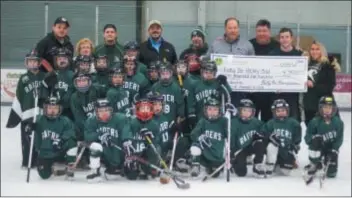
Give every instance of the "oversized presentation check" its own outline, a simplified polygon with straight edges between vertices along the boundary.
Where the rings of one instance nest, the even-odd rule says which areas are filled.
[[[211,54],[211,59],[216,61],[218,68],[217,75],[225,75],[229,84],[233,91],[246,92],[306,92],[307,90],[306,84],[308,72],[308,58],[303,56],[243,56],[219,54]]]

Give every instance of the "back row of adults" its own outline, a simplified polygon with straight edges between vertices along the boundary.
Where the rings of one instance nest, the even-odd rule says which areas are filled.
[[[303,101],[305,120],[306,125],[312,119],[317,112],[319,99],[323,96],[333,96],[333,90],[336,84],[335,72],[339,71],[340,67],[334,57],[328,56],[325,48],[321,42],[314,41],[306,53],[292,45],[294,36],[290,28],[281,28],[279,32],[279,41],[273,38],[271,32],[271,23],[267,20],[263,19],[258,21],[256,25],[256,34],[255,38],[248,40],[240,35],[240,23],[238,19],[232,17],[225,19],[224,26],[224,34],[215,39],[209,47],[205,40],[206,34],[200,26],[192,30],[190,37],[191,41],[190,47],[182,51],[178,59],[174,46],[164,38],[162,36],[163,27],[160,21],[156,20],[150,21],[148,27],[149,38],[139,45],[138,56],[139,64],[143,64],[147,67],[154,61],[167,61],[174,65],[179,60],[184,59],[190,55],[196,55],[197,59],[204,57],[209,57],[211,53],[242,55],[279,56],[300,56],[304,55],[309,57],[309,61],[307,83],[308,91],[304,94]],[[124,50],[122,45],[117,41],[118,35],[116,26],[112,24],[106,24],[103,29],[104,43],[99,45],[94,48],[92,42],[88,39],[83,39],[78,42],[75,51],[68,34],[70,25],[67,19],[63,17],[59,17],[55,21],[52,27],[52,32],[48,33],[46,37],[39,41],[36,47],[40,57],[46,60],[53,66],[55,53],[59,48],[64,50],[73,57],[75,55],[92,55],[102,53],[106,54],[111,65],[123,59]],[[266,121],[272,118],[271,105],[274,100],[279,98],[284,99],[290,104],[290,115],[298,120],[301,120],[301,110],[299,100],[299,93],[257,93],[231,92],[231,101],[235,106],[239,103],[240,99],[249,98],[253,101],[256,107],[256,116],[260,114],[261,120]]]

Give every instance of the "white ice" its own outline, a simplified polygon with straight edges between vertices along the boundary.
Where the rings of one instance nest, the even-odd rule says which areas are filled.
[[[32,169],[30,183],[26,183],[26,170],[20,169],[21,162],[20,135],[20,131],[18,127],[14,129],[7,129],[5,127],[9,113],[10,107],[1,106],[1,195],[4,196],[351,196],[351,112],[342,112],[341,114],[345,124],[344,141],[340,150],[339,161],[339,168],[337,178],[325,180],[324,188],[320,190],[318,179],[309,186],[306,186],[302,178],[302,167],[308,163],[307,148],[303,141],[301,145],[302,148],[298,156],[299,169],[295,169],[291,177],[277,176],[266,179],[257,179],[252,177],[252,173],[249,168],[249,175],[243,179],[232,175],[230,183],[227,183],[223,175],[216,179],[212,179],[205,182],[198,180],[185,179],[191,183],[191,188],[187,190],[180,190],[171,182],[166,185],[160,184],[158,180],[146,181],[129,181],[124,178],[116,181],[107,181],[103,183],[96,183],[90,184],[85,181],[86,172],[78,172],[75,176],[75,181],[67,181],[62,177],[53,177],[48,180],[42,180],[38,175],[36,169]]]

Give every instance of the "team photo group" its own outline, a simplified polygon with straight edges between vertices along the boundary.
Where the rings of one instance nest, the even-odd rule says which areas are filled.
[[[17,164],[27,171],[27,183],[32,174],[38,174],[43,180],[60,176],[64,179],[74,180],[76,171],[85,171],[88,182],[100,182],[106,180],[159,180],[163,185],[172,182],[179,188],[186,189],[190,187],[187,179],[219,179],[220,174],[229,181],[238,177],[251,177],[267,179],[279,175],[289,176],[293,169],[302,169],[304,181],[308,186],[316,177],[322,182],[326,178],[337,177],[339,149],[343,142],[344,124],[340,116],[333,92],[340,67],[335,57],[329,57],[323,44],[314,40],[306,51],[292,44],[295,36],[290,28],[282,27],[279,32],[271,32],[271,23],[265,19],[257,21],[255,38],[248,40],[240,36],[240,22],[232,16],[224,20],[224,33],[208,45],[205,32],[200,25],[190,32],[190,46],[177,56],[174,45],[162,36],[163,26],[159,20],[151,20],[147,27],[149,37],[142,43],[131,41],[121,44],[118,39],[118,30],[114,24],[107,24],[101,29],[105,42],[95,47],[89,38],[81,38],[74,47],[69,37],[70,22],[65,17],[57,17],[52,26],[52,31],[39,41],[23,58],[27,72],[20,76],[6,128],[14,128],[20,125],[22,150],[22,164]],[[299,58],[307,60],[304,79],[298,81],[305,86],[305,91],[286,91],[282,90],[262,91],[260,87],[253,91],[235,87],[236,82],[245,88],[248,84],[222,72],[225,59],[215,58],[221,56],[234,56],[233,60],[253,56],[264,62],[266,57]],[[297,160],[302,144],[307,145],[309,164],[300,164]],[[294,73],[293,66],[281,65],[289,73]],[[306,131],[302,129],[301,122],[306,125]],[[266,80],[263,86],[270,86]]]

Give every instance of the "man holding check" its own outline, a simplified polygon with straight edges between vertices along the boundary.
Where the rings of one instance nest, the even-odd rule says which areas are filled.
[[[239,21],[235,17],[230,17],[225,20],[224,26],[225,30],[225,35],[219,37],[213,42],[208,51],[207,54],[210,57],[211,54],[220,54],[243,55],[256,55],[252,44],[247,40],[240,37]],[[244,92],[236,92],[236,91],[231,93],[231,100],[233,105],[237,106],[240,100],[247,97],[247,94]]]

